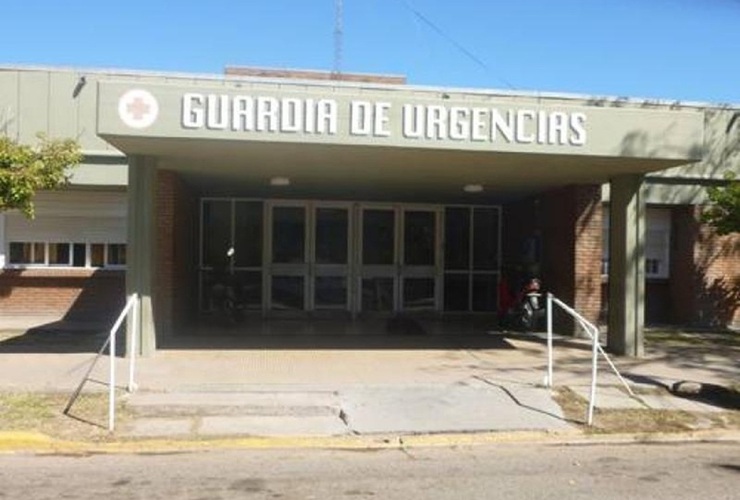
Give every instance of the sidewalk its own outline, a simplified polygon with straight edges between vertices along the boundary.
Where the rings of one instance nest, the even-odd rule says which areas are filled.
[[[458,335],[351,337],[316,335],[286,338],[274,337],[232,344],[231,348],[203,349],[187,345],[159,350],[156,356],[137,360],[136,380],[139,390],[125,398],[130,417],[116,429],[118,438],[155,438],[198,439],[253,436],[266,437],[329,437],[537,431],[565,435],[581,433],[584,416],[566,415],[553,397],[566,388],[587,400],[591,374],[590,347],[581,340],[559,339],[555,345],[554,391],[543,386],[546,369],[545,342],[536,335],[468,332]],[[602,359],[599,364],[597,409],[679,410],[699,415],[717,414],[729,408],[672,395],[663,389],[683,380],[720,386],[739,383],[740,367],[735,347],[709,350],[687,347],[669,350],[649,350],[647,358],[614,360],[638,396],[631,398]],[[81,345],[101,342],[103,337],[90,330],[86,334],[71,332],[44,342],[0,341],[0,391],[71,392],[83,375],[92,354]],[[108,359],[104,357],[91,378],[106,381]],[[117,358],[119,384],[126,380],[127,362]],[[87,384],[85,391],[105,390],[100,384]],[[228,345],[228,339],[213,339],[214,344]]]

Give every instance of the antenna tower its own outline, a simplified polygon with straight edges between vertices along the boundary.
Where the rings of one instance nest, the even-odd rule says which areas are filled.
[[[335,0],[335,16],[334,39],[334,61],[332,75],[332,79],[339,79],[339,75],[341,74],[343,45],[343,0]]]

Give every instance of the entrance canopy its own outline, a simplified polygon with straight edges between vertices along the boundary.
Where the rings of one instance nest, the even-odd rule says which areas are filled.
[[[185,78],[102,81],[98,85],[98,135],[129,156],[129,231],[130,259],[127,271],[127,290],[141,295],[141,349],[149,353],[155,348],[155,278],[158,228],[156,194],[157,174],[160,169],[175,171],[204,197],[228,196],[268,200],[264,206],[238,205],[267,215],[244,220],[261,220],[265,244],[255,263],[242,266],[261,295],[260,310],[283,308],[312,311],[328,304],[354,313],[372,309],[396,312],[416,309],[477,311],[497,309],[494,300],[500,260],[497,256],[498,210],[481,208],[561,186],[610,182],[616,187],[612,197],[613,236],[610,282],[624,285],[611,295],[622,299],[623,308],[613,307],[622,322],[610,329],[610,335],[637,339],[643,318],[631,312],[644,295],[639,284],[644,273],[644,202],[638,190],[644,173],[701,160],[704,148],[704,111],[695,108],[681,109],[656,104],[419,88],[405,86],[252,79],[193,80]],[[338,268],[322,269],[319,234],[324,226],[332,234],[346,235]],[[470,242],[462,270],[442,259],[444,244],[454,241]],[[491,237],[483,256],[493,256],[491,266],[476,256],[476,210],[490,223],[477,234]],[[374,209],[363,203],[383,200],[403,203],[422,202],[436,205],[425,209],[397,206]],[[316,200],[355,201],[355,207],[318,207]],[[283,206],[289,197],[307,200],[303,206]],[[461,226],[467,228],[467,237],[454,237]],[[488,298],[490,302],[477,301],[475,291]],[[464,297],[454,304],[443,297]],[[281,234],[292,236],[281,246]],[[452,206],[458,203],[471,204],[459,209]],[[201,272],[210,272],[204,261]]]
[[[704,119],[701,110],[609,104],[563,97],[546,98],[381,85],[362,85],[334,82],[270,82],[249,79],[194,85],[133,82],[100,82],[97,133],[126,154],[156,157],[158,166],[181,173],[186,181],[213,195],[238,195],[247,188],[255,196],[301,197],[305,198],[471,202],[481,199],[497,202],[567,184],[602,183],[618,175],[646,173],[702,159]]]

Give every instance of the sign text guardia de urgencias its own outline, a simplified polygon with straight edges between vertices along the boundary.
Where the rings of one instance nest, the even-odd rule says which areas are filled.
[[[340,127],[345,127],[349,135],[381,138],[393,136],[392,118],[396,116],[393,103],[356,100],[341,104],[349,107],[348,113],[340,114],[340,102],[333,99],[325,99],[215,94],[187,93],[182,96],[181,113],[181,124],[184,129],[244,132],[321,134],[336,135]],[[490,142],[584,146],[587,140],[586,113],[513,108],[448,106],[428,104],[402,104],[400,116],[402,123],[400,131],[404,139],[415,140]],[[346,123],[340,122],[340,116],[349,116]]]

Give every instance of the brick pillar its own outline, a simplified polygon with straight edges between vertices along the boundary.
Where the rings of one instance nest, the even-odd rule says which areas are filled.
[[[157,264],[155,284],[155,291],[157,299],[157,325],[162,334],[169,335],[186,321],[194,301],[195,277],[193,256],[195,251],[194,224],[194,204],[193,199],[186,185],[176,173],[168,170],[160,170],[157,174]]]
[[[541,214],[543,227],[542,238],[542,275],[545,288],[553,292],[559,299],[572,306],[587,319],[595,323],[598,321],[601,305],[602,210],[600,185],[575,185],[547,192],[541,199]],[[573,323],[569,321],[560,324],[564,328],[573,329]]]
[[[591,322],[597,323],[601,309],[601,285],[602,235],[603,211],[601,201],[601,186],[577,186],[574,193],[575,201],[575,215],[576,219],[574,248],[575,256],[575,272],[574,281],[575,293],[574,300],[575,308]]]

